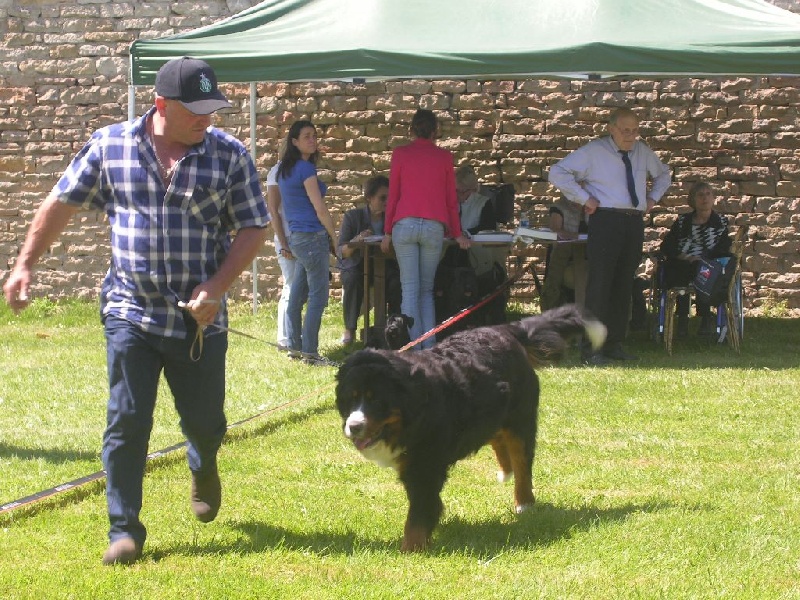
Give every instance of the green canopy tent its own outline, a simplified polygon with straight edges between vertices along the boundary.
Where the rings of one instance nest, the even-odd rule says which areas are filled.
[[[202,57],[214,67],[221,81],[233,82],[419,78],[461,78],[570,77],[630,75],[651,76],[800,74],[800,16],[759,0],[439,0],[433,4],[427,0],[269,0],[213,25],[161,39],[135,41],[131,48],[131,84],[152,84],[158,68],[168,59],[184,55]]]
[[[428,0],[266,0],[255,6],[210,26],[160,39],[135,41],[131,46],[129,116],[135,118],[135,85],[153,85],[158,68],[169,59],[187,55],[206,59],[214,68],[220,82],[250,82],[250,122],[255,123],[256,82],[363,80],[415,78],[495,79],[533,77],[585,78],[633,75],[651,77],[714,75],[800,75],[800,16],[759,0],[440,0],[432,3]],[[253,308],[257,309],[256,266],[253,262]],[[255,127],[251,127],[250,151],[256,157]]]

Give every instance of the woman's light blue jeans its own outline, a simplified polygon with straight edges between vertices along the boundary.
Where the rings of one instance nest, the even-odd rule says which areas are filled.
[[[414,324],[410,331],[413,340],[436,326],[434,299],[434,281],[437,268],[440,260],[444,236],[444,225],[438,221],[409,217],[401,220],[394,224],[392,232],[392,241],[399,266],[402,291],[401,312],[414,318]],[[417,347],[430,348],[435,344],[435,337],[431,336]]]
[[[314,355],[318,354],[319,331],[323,312],[328,303],[329,285],[329,244],[327,231],[323,230],[318,232],[292,232],[288,240],[290,249],[296,260],[294,275],[291,283],[287,310],[288,320],[288,335],[293,350],[300,350],[304,353]],[[301,320],[302,306],[305,300],[303,281],[307,283],[308,303],[306,309],[305,318]]]
[[[307,297],[307,284],[305,280],[295,280],[294,275],[297,262],[295,258],[289,259],[278,254],[278,261],[284,283],[280,296],[278,304],[277,317],[277,343],[286,348],[291,348],[291,339],[287,333],[290,328],[288,314],[288,305],[291,292],[291,286],[293,282],[298,285],[302,285],[302,290],[298,289],[298,292],[302,298],[302,305]]]

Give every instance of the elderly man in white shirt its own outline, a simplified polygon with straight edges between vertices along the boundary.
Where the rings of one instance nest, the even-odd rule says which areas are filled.
[[[586,307],[608,327],[607,341],[602,350],[594,353],[584,344],[581,360],[590,365],[603,365],[612,360],[634,360],[638,358],[624,351],[622,344],[626,334],[634,275],[640,263],[644,238],[644,216],[661,198],[671,183],[670,170],[639,137],[639,119],[631,109],[621,108],[611,114],[608,125],[609,135],[592,141],[573,152],[550,168],[549,181],[563,193],[568,200],[582,205],[589,218],[588,257],[588,277],[586,293]],[[648,191],[648,177],[652,183]]]

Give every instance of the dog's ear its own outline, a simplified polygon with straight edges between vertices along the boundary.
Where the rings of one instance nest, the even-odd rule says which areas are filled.
[[[408,315],[402,314],[404,315],[401,315],[404,322],[408,328],[410,328],[414,326],[415,321],[413,317]]]

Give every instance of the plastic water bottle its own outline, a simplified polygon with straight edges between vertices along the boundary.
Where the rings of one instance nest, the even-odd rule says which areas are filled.
[[[519,226],[523,228],[528,228],[530,224],[529,219],[527,213],[520,213]]]

